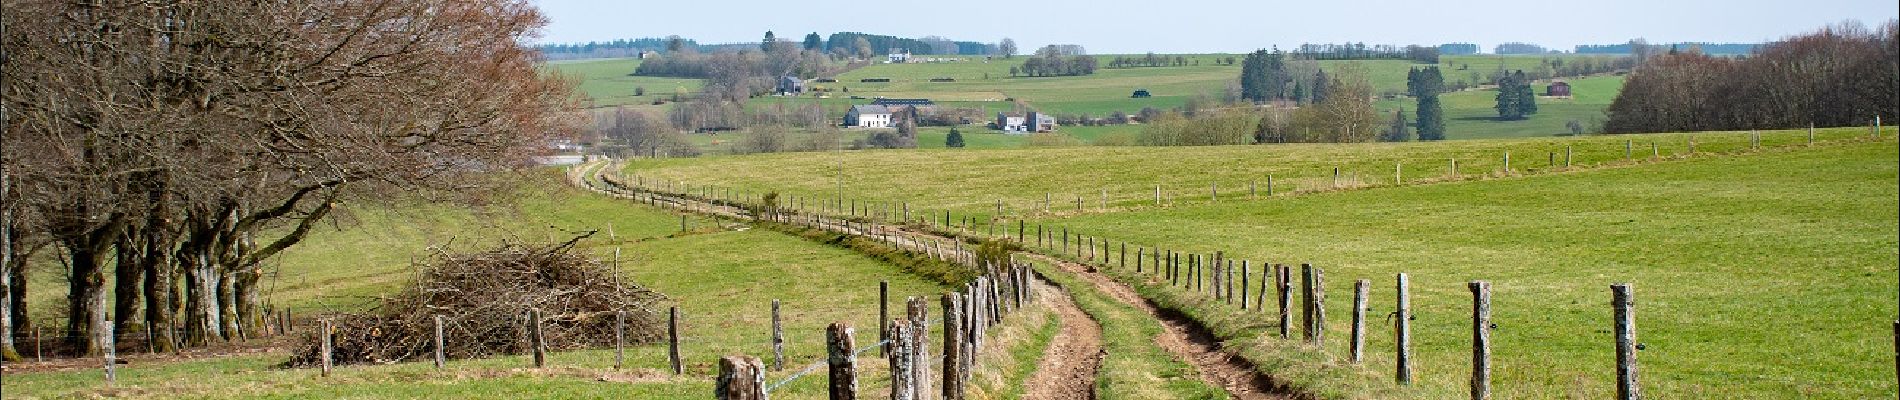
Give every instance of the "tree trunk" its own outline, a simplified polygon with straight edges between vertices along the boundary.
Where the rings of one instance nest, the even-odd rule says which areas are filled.
[[[172,290],[175,285],[174,268],[169,257],[170,242],[161,236],[165,234],[160,231],[147,232],[145,243],[147,258],[144,263],[145,321],[153,332],[151,349],[156,352],[170,352],[174,350],[176,342],[172,328],[172,318],[175,309]]]
[[[114,265],[114,302],[112,318],[114,322],[114,331],[120,333],[142,333],[144,325],[141,307],[142,301],[140,288],[145,270],[143,265],[146,261],[144,256],[140,238],[142,232],[137,233],[129,228],[126,233],[121,235],[116,246],[117,259]]]
[[[9,256],[13,258],[10,267],[10,272],[11,309],[6,311],[9,315],[12,323],[11,332],[14,337],[24,337],[30,334],[34,328],[33,322],[27,314],[28,304],[26,294],[28,283],[26,269],[26,252],[17,252]]]
[[[103,331],[106,321],[103,264],[104,250],[90,243],[69,242],[65,244],[71,257],[72,269],[68,297],[68,319],[64,342],[79,356],[96,356],[102,354],[102,349],[94,332]]]
[[[236,273],[220,270],[216,287],[217,303],[216,309],[218,324],[225,341],[243,339],[243,332],[239,330],[237,325],[238,321],[236,304],[236,291],[235,287]]]
[[[246,337],[255,337],[254,333],[259,332],[261,320],[258,311],[260,307],[259,290],[259,284],[261,276],[261,270],[256,267],[247,267],[235,274],[235,281],[233,285],[235,290],[234,300],[236,323],[236,329]]]
[[[11,201],[5,205],[0,205],[0,360],[10,363],[20,361],[20,356],[14,345],[12,306],[14,300],[12,287],[14,246],[12,234]],[[8,183],[7,172],[3,164],[0,164],[0,200],[7,200]]]
[[[188,345],[195,346],[209,345],[213,340],[223,340],[219,318],[217,289],[219,277],[215,266],[210,263],[203,254],[199,253],[190,256],[192,260],[185,267],[185,314],[187,324],[185,334]]]

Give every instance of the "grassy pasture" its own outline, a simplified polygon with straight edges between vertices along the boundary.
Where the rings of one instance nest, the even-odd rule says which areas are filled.
[[[936,150],[877,151],[757,155],[740,157],[716,156],[693,159],[642,160],[629,164],[628,174],[759,192],[772,191],[814,199],[835,197],[838,192],[838,165],[842,162],[847,195],[860,200],[909,204],[913,209],[989,215],[1001,200],[1009,217],[1041,212],[1046,194],[1053,197],[1052,211],[1070,213],[1077,195],[1086,199],[1089,212],[1099,212],[1101,191],[1106,190],[1114,210],[1153,207],[1155,185],[1162,185],[1165,201],[1171,205],[1207,203],[1212,187],[1217,184],[1222,202],[1247,200],[1250,180],[1264,196],[1268,177],[1274,177],[1274,195],[1331,188],[1333,167],[1339,168],[1342,186],[1391,184],[1395,166],[1402,166],[1406,182],[1445,177],[1454,158],[1461,177],[1476,177],[1501,171],[1506,151],[1514,157],[1510,168],[1517,173],[1546,171],[1561,165],[1567,147],[1578,166],[1623,162],[1626,140],[1635,159],[1649,158],[1652,144],[1663,159],[1687,155],[1691,139],[1700,153],[1741,151],[1750,145],[1747,131],[1639,135],[1457,141],[1426,143],[1304,144],[1202,147],[1086,147],[982,151]],[[1769,147],[1805,144],[1806,130],[1762,131],[1762,144]],[[1817,139],[1824,141],[1865,136],[1865,128],[1819,129]]]
[[[305,244],[287,251],[280,261],[282,277],[273,297],[306,318],[320,311],[363,311],[375,296],[392,293],[413,276],[407,260],[428,246],[449,243],[451,248],[467,248],[509,237],[537,241],[585,230],[601,230],[581,247],[610,260],[615,247],[622,249],[622,271],[627,279],[665,294],[681,307],[687,375],[679,378],[663,372],[667,363],[664,343],[628,347],[626,372],[612,372],[612,349],[553,353],[549,370],[533,370],[527,356],[455,361],[439,373],[426,363],[341,367],[331,379],[319,379],[315,370],[274,368],[289,356],[279,351],[164,362],[136,360],[119,370],[119,388],[104,389],[96,369],[55,372],[7,373],[7,398],[54,398],[110,396],[157,398],[422,398],[426,397],[695,398],[710,395],[717,355],[748,354],[770,359],[769,328],[771,299],[782,299],[788,370],[769,374],[768,380],[782,380],[804,365],[824,358],[824,326],[834,321],[849,321],[857,328],[860,347],[876,342],[877,281],[889,280],[894,304],[909,296],[935,296],[949,289],[852,251],[770,231],[717,229],[714,221],[690,216],[697,233],[678,236],[679,215],[562,187],[550,179],[517,208],[479,211],[420,204],[399,212],[351,205],[355,222],[349,229],[316,231]],[[823,375],[798,380],[773,393],[776,398],[824,398]],[[889,383],[874,351],[861,359],[861,388],[873,394]],[[1034,334],[1017,334],[997,350],[1038,355],[1042,345]],[[35,314],[51,314],[57,284],[34,285]],[[1010,380],[1027,372],[983,371],[979,374],[1004,374]],[[619,241],[610,241],[605,230],[610,222]],[[56,282],[55,277],[44,277],[34,282]]]
[[[1232,258],[1295,264],[1308,262],[1326,268],[1331,360],[1306,356],[1267,330],[1273,317],[1192,302],[1200,295],[1175,295],[1210,318],[1227,321],[1222,332],[1232,344],[1288,377],[1303,378],[1355,398],[1448,398],[1462,395],[1469,368],[1470,298],[1465,281],[1489,280],[1493,285],[1494,389],[1506,398],[1606,398],[1614,393],[1608,284],[1634,283],[1645,394],[1662,398],[1874,398],[1891,394],[1895,387],[1885,363],[1896,264],[1896,149],[1890,135],[1887,140],[1855,142],[1552,175],[1320,194],[1273,201],[1209,205],[1041,220],[1085,233],[1191,252],[1225,251]],[[1392,363],[1390,327],[1377,318],[1392,310],[1392,275],[1411,273],[1418,384],[1409,390],[1389,387]],[[1362,368],[1343,363],[1351,287],[1355,278],[1373,280],[1368,361]]]
[[[703,80],[693,79],[635,76],[630,75],[639,65],[642,60],[631,58],[620,59],[576,60],[549,63],[546,68],[550,71],[561,74],[577,81],[577,89],[590,107],[606,107],[622,105],[645,105],[655,100],[668,99],[677,91],[683,91],[689,95],[696,94],[703,85]],[[646,96],[635,96],[636,88],[646,88]]]
[[[1570,99],[1562,99],[1539,97],[1538,102],[1539,112],[1524,120],[1516,121],[1499,121],[1495,108],[1497,91],[1493,89],[1477,89],[1441,94],[1440,99],[1446,115],[1447,140],[1493,138],[1542,137],[1571,134],[1565,123],[1574,119],[1584,125],[1586,133],[1594,131],[1607,118],[1603,113],[1621,89],[1623,76],[1595,76],[1578,79],[1568,79],[1575,95]],[[1417,100],[1409,98],[1379,100],[1374,107],[1388,118],[1396,110],[1405,109],[1408,120],[1416,121]],[[1546,93],[1548,82],[1533,84],[1534,91],[1539,94]]]

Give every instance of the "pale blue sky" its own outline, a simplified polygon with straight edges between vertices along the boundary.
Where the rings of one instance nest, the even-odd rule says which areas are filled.
[[[1304,1],[1023,1],[1019,0],[883,1],[695,1],[533,0],[551,20],[541,41],[559,43],[679,35],[708,43],[757,41],[769,29],[782,38],[799,39],[811,32],[855,31],[911,37],[938,35],[958,40],[993,42],[1012,36],[1025,50],[1051,43],[1082,44],[1092,53],[1138,53],[1237,52],[1277,45],[1284,49],[1303,43],[1434,44],[1453,42],[1476,42],[1486,52],[1500,42],[1523,41],[1568,51],[1578,44],[1609,44],[1643,36],[1653,43],[1688,41],[1755,42],[1770,40],[1850,19],[1873,27],[1900,14],[1896,0],[1808,0],[1796,1],[1642,0],[1548,1],[1524,0],[1422,1],[1368,0]]]

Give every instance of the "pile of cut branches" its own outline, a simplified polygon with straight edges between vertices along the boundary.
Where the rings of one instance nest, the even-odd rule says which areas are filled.
[[[413,287],[392,298],[386,298],[369,312],[334,316],[334,364],[377,363],[433,359],[435,316],[443,316],[446,357],[458,359],[531,352],[527,326],[529,310],[538,310],[545,344],[551,351],[613,345],[616,311],[625,311],[625,339],[628,345],[658,341],[664,336],[664,316],[654,312],[666,298],[660,294],[629,283],[621,285],[613,270],[596,259],[573,251],[580,238],[542,247],[509,242],[485,252],[450,254],[440,250],[417,266],[422,269]],[[321,357],[319,336],[315,333],[306,336],[286,365],[296,367],[317,366]]]

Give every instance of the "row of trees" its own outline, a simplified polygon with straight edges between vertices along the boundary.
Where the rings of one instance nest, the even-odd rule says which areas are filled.
[[[1011,67],[1012,76],[1046,77],[1051,76],[1080,76],[1093,74],[1098,67],[1098,62],[1095,57],[1086,55],[1064,56],[1055,51],[1045,51],[1036,56],[1026,59],[1020,67]]]
[[[1694,52],[1674,51],[1650,58],[1630,74],[1621,92],[1608,108],[1604,131],[1614,133],[1760,129],[1814,126],[1848,126],[1869,124],[1876,115],[1888,121],[1900,116],[1900,81],[1894,71],[1900,70],[1900,24],[1891,19],[1875,30],[1853,22],[1830,26],[1814,32],[1768,43],[1750,58],[1720,58]]]
[[[1144,109],[1140,117],[1146,125],[1138,139],[1139,144],[1162,146],[1185,145],[1223,145],[1259,143],[1325,142],[1334,143],[1374,141],[1385,132],[1380,117],[1373,107],[1373,88],[1363,69],[1355,65],[1347,65],[1331,75],[1320,73],[1315,76],[1327,83],[1314,86],[1322,89],[1307,107],[1296,108],[1274,107],[1256,107],[1250,100],[1237,98],[1237,103],[1207,104],[1207,99],[1197,98],[1182,108],[1168,112],[1154,112]]]
[[[1108,68],[1115,69],[1121,68],[1152,67],[1189,66],[1190,62],[1185,56],[1175,56],[1171,57],[1157,54],[1151,52],[1142,57],[1136,57],[1118,56],[1112,59],[1108,64]]]
[[[1439,63],[1440,51],[1438,47],[1411,45],[1406,46],[1386,45],[1369,45],[1361,43],[1325,44],[1303,44],[1297,47],[1293,53],[1302,58],[1321,60],[1374,60],[1378,59],[1411,60],[1421,63]]]
[[[555,112],[568,108],[572,86],[540,72],[535,52],[519,41],[546,23],[527,3],[504,1],[390,0],[371,6],[340,0],[288,0],[256,2],[21,0],[1,8],[0,119],[4,120],[5,147],[0,152],[0,246],[5,256],[0,279],[0,306],[23,311],[25,298],[12,296],[29,275],[19,269],[52,267],[33,264],[35,250],[57,251],[66,265],[64,343],[73,354],[99,354],[99,333],[110,323],[127,336],[155,338],[151,347],[160,351],[245,337],[262,323],[261,286],[264,262],[300,241],[344,201],[374,201],[396,191],[472,199],[492,171],[524,166],[555,132],[567,130]],[[0,312],[0,348],[8,359],[17,359],[11,342],[31,321]]]

